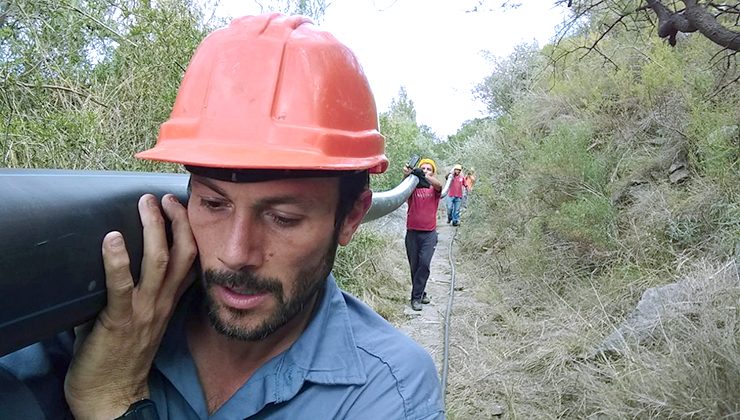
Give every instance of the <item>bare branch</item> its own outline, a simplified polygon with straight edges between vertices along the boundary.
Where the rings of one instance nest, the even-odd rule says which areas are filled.
[[[592,49],[594,51],[598,54],[603,57],[606,62],[608,62],[614,66],[615,70],[619,70],[619,66],[612,60],[606,55],[599,50],[599,49],[594,46]]]
[[[604,31],[602,33],[592,45],[589,49],[589,51],[592,50],[596,49],[597,44],[619,23],[623,20],[626,15],[622,15],[615,21]]]
[[[686,33],[699,32],[716,44],[736,51],[740,50],[740,33],[732,30],[724,26],[718,21],[718,17],[724,15],[736,15],[740,21],[740,3],[732,5],[709,2],[705,6],[700,4],[697,0],[682,0],[684,8],[681,8],[676,0],[670,1],[671,8],[667,7],[664,0],[646,0],[646,4],[635,9],[634,12],[639,12],[651,9],[658,19],[658,35],[662,38],[666,38],[673,47],[676,43],[676,37],[679,32]],[[713,15],[707,9],[711,8],[719,12]]]
[[[734,5],[726,4],[719,4],[712,2],[710,2],[706,5],[717,10],[721,12],[722,13],[740,13],[740,3]]]
[[[137,44],[133,42],[103,22],[85,12],[78,7],[67,4],[64,5],[70,9],[93,21],[115,35],[123,41],[128,43],[133,46],[138,48]]]
[[[740,51],[740,32],[733,31],[721,25],[705,8],[701,6],[694,0],[684,0],[686,7],[685,13],[686,18],[696,30],[716,44],[735,51]]]
[[[740,75],[738,75],[735,79],[729,82],[721,87],[717,90],[710,96],[706,99],[712,99],[716,96],[718,95],[727,88],[735,83],[740,83]]]

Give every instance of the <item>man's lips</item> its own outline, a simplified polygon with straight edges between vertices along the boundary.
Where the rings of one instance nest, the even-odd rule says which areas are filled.
[[[241,310],[254,309],[260,305],[269,298],[270,294],[269,292],[234,289],[219,285],[215,285],[214,288],[215,297],[225,305],[232,308]]]

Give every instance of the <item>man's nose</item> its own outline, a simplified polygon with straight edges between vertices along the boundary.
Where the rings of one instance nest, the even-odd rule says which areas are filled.
[[[235,271],[242,271],[248,268],[253,268],[261,266],[264,260],[264,252],[263,229],[260,223],[247,214],[234,215],[232,223],[228,231],[224,232],[221,239],[223,242],[219,259],[228,269]]]

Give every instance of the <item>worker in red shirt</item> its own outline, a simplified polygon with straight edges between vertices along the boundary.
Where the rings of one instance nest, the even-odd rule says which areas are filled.
[[[463,191],[465,188],[464,178],[462,174],[462,165],[456,164],[453,169],[452,173],[447,175],[447,177],[452,176],[453,178],[450,184],[448,193],[447,216],[447,223],[451,222],[453,226],[458,226],[460,221],[460,209],[463,196]]]
[[[467,201],[468,197],[472,191],[475,183],[477,179],[474,168],[469,168],[471,169],[466,170],[466,174],[464,178],[464,185],[462,205],[463,208],[467,208]]]
[[[413,173],[420,178],[420,183],[408,200],[407,232],[405,239],[405,244],[411,271],[412,289],[410,302],[411,308],[415,311],[421,311],[422,305],[430,302],[425,292],[426,284],[430,274],[430,264],[437,242],[436,222],[439,203],[441,197],[442,183],[435,177],[436,171],[436,163],[431,159],[425,158],[419,161],[419,168],[413,169],[406,165],[403,170],[404,178]]]

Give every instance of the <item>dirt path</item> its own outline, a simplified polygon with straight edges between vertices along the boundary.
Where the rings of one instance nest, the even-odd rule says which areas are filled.
[[[445,399],[448,419],[494,419],[506,413],[499,403],[500,395],[497,391],[495,370],[490,361],[501,360],[492,355],[488,349],[492,334],[488,331],[490,305],[479,300],[475,293],[477,276],[466,273],[463,266],[455,264],[455,289],[450,324],[448,373]],[[446,216],[442,205],[438,213],[438,243],[432,260],[430,277],[426,289],[432,303],[423,306],[422,311],[412,311],[408,302],[411,285],[404,244],[406,209],[404,205],[398,210],[378,221],[372,222],[372,228],[391,236],[394,240],[389,246],[394,257],[387,262],[394,265],[394,270],[407,285],[404,306],[396,326],[426,349],[434,360],[441,378],[443,369],[444,343],[444,323],[449,300],[451,273],[449,249],[452,245],[452,259],[456,260],[457,244],[452,242],[456,228],[446,224]]]
[[[448,259],[449,248],[455,228],[445,224],[443,218],[438,219],[443,223],[438,225],[438,243],[432,260],[430,277],[427,284],[426,291],[431,300],[429,304],[423,305],[422,311],[413,311],[408,304],[404,306],[403,320],[397,327],[404,332],[428,350],[433,358],[441,377],[443,358],[443,336],[445,313],[447,309],[450,284],[450,265]]]
[[[446,224],[445,210],[441,204],[438,213],[438,243],[432,260],[430,277],[426,289],[427,294],[431,300],[430,304],[423,305],[423,311],[413,311],[408,303],[411,287],[411,283],[408,263],[406,258],[404,241],[407,208],[405,204],[391,214],[370,223],[368,227],[392,239],[389,249],[392,256],[387,262],[394,265],[393,270],[405,285],[405,290],[403,311],[396,326],[428,350],[437,365],[440,376],[442,369],[444,316],[447,308],[451,273],[448,257],[449,248],[455,228]]]

